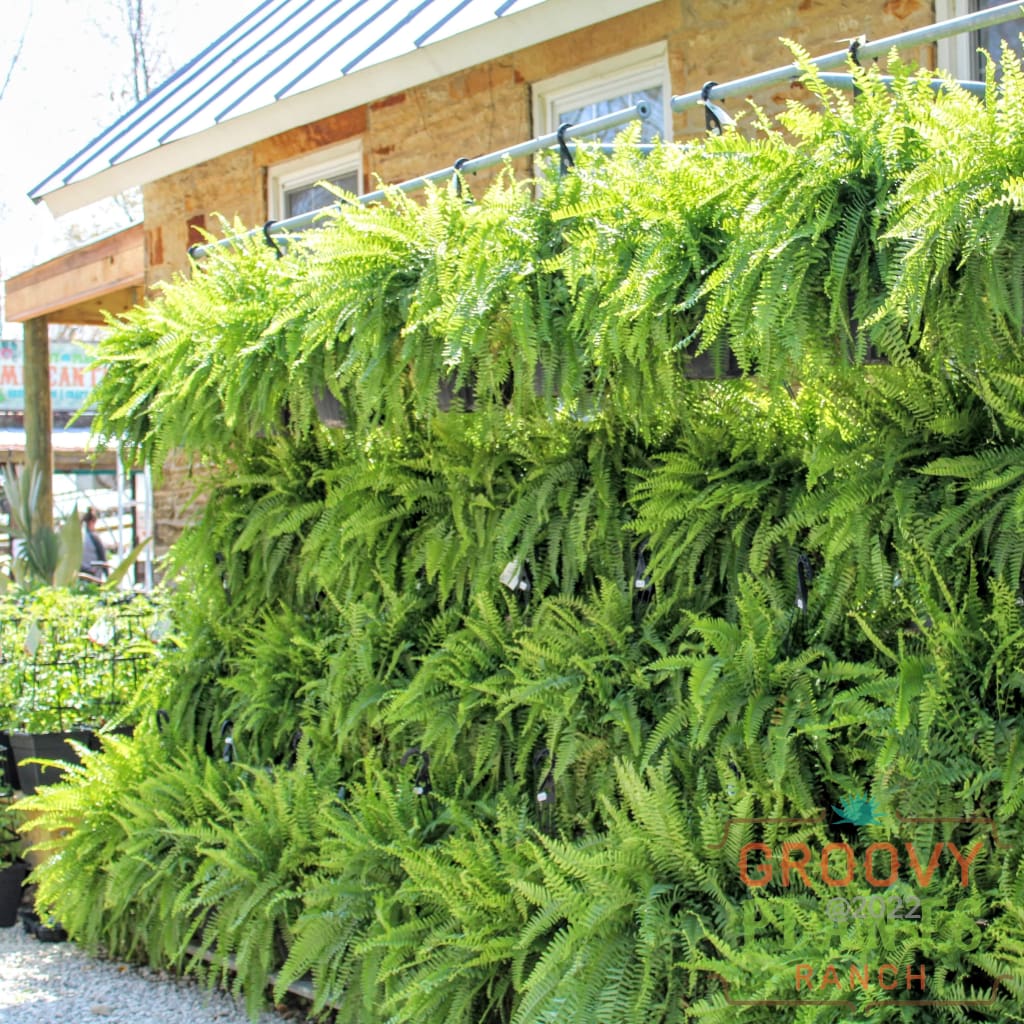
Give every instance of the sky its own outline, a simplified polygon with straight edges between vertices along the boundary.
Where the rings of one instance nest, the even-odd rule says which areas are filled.
[[[0,0],[0,85],[22,31],[26,32],[21,56],[9,86],[0,103],[0,220],[0,274],[4,279],[75,246],[73,237],[91,237],[124,227],[130,219],[112,202],[56,221],[44,205],[35,206],[26,196],[28,191],[119,116],[126,107],[127,78],[131,65],[129,43],[118,14],[120,0]],[[181,66],[252,7],[258,0],[150,0],[154,49],[165,54],[164,69]],[[21,337],[21,326],[0,322],[3,337]]]

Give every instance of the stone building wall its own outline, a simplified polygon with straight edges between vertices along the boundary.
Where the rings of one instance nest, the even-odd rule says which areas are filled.
[[[841,49],[845,40],[864,34],[875,40],[935,21],[933,4],[924,0],[872,0],[855,6],[841,0],[805,0],[767,4],[744,0],[662,0],[645,8],[300,127],[144,186],[147,279],[149,285],[187,268],[187,246],[199,239],[194,227],[217,228],[215,213],[253,227],[267,220],[267,173],[272,165],[345,140],[361,139],[365,180],[372,188],[377,179],[391,184],[450,165],[460,156],[470,157],[511,146],[535,136],[531,88],[534,83],[653,43],[666,43],[673,95],[697,91],[708,79],[722,82],[787,64],[792,58],[779,37],[793,39],[814,55]],[[181,509],[185,486],[177,469],[168,466],[156,503],[158,546],[162,551],[176,537],[187,515]],[[779,111],[789,99],[807,98],[799,84],[785,83],[750,97],[770,112]],[[704,131],[703,110],[696,108],[674,117],[675,139]],[[927,65],[933,61],[933,47],[924,46],[903,55]],[[488,176],[484,173],[470,184],[474,191],[486,187]],[[746,104],[738,98],[727,101],[731,112]]]

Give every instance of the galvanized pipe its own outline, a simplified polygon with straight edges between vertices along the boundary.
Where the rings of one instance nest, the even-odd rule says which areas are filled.
[[[868,59],[887,54],[893,47],[902,48],[936,41],[966,32],[1005,22],[1024,15],[1024,9],[1020,2],[1013,2],[874,41],[860,43],[856,51],[858,59]],[[749,93],[799,76],[802,72],[798,64],[792,63],[787,65],[722,84],[715,84],[709,95],[717,99]],[[850,58],[850,47],[813,58],[813,65],[821,70],[845,65]],[[703,97],[702,90],[673,97],[671,104],[673,112],[680,112],[699,104]]]
[[[855,78],[852,74],[829,72],[823,72],[818,76],[823,83],[832,88],[851,90],[855,86]],[[983,99],[986,93],[986,87],[984,82],[965,80],[957,80],[952,83],[972,94]],[[949,81],[936,78],[927,82],[934,91],[938,91],[950,85]],[[893,76],[883,75],[878,80],[887,85],[891,85],[894,80]]]
[[[458,171],[465,176],[509,160],[530,155],[559,143],[559,132],[552,132],[503,150],[497,151],[462,162]],[[569,127],[564,132],[565,139],[597,134],[610,128],[615,128],[635,120],[647,120],[651,113],[651,105],[645,100],[634,106]],[[452,166],[421,177],[408,180],[392,187],[404,192],[414,191],[432,182],[442,182],[452,177],[456,170]],[[387,195],[388,190],[378,190],[358,197],[362,203],[369,203],[383,200]],[[281,225],[291,224],[282,220]],[[316,215],[304,215],[308,218]]]
[[[502,150],[459,162],[458,173],[466,175],[558,145],[560,134],[556,131]],[[636,120],[647,120],[651,113],[651,105],[645,100],[628,108],[568,127],[564,132],[564,140],[599,133],[610,128],[615,128]],[[452,178],[456,172],[455,165],[399,183],[387,190],[383,189],[361,195],[357,199],[364,204],[383,201],[391,190],[410,192],[423,188],[430,183],[439,183]],[[265,231],[270,234],[282,234],[302,231],[314,226],[318,218],[322,218],[324,210],[320,209],[271,223]],[[228,245],[235,241],[234,236],[203,246],[193,246],[189,253],[194,257],[201,257],[213,246]],[[254,229],[240,237],[251,237],[264,229]]]

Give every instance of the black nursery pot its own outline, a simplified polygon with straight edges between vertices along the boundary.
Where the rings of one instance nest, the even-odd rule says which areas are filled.
[[[48,733],[12,733],[10,738],[16,761],[20,762],[30,758],[61,760],[75,764],[81,763],[78,755],[67,741],[73,740],[86,746],[90,745],[92,733],[86,729],[68,732]],[[38,785],[48,785],[59,781],[63,773],[60,768],[31,764],[23,764],[18,769],[22,792],[28,795],[35,793]]]
[[[726,347],[721,351],[716,352],[715,348],[709,349],[698,355],[686,354],[684,364],[684,374],[687,379],[705,380],[737,379],[743,375],[737,359],[731,348]]]
[[[5,731],[0,731],[0,789],[7,788],[15,790],[20,789],[19,777],[17,767],[17,761],[10,740],[10,734]]]
[[[23,861],[18,861],[0,870],[0,927],[6,928],[14,926],[17,921],[18,909],[21,901],[23,885],[29,869],[27,864]]]
[[[111,735],[123,738],[132,738],[134,734],[134,725],[124,725],[90,732],[88,742],[90,749],[97,751],[104,750],[104,740],[106,736]]]

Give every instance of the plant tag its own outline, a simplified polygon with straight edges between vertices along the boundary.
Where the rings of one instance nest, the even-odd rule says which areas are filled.
[[[38,650],[41,642],[42,636],[41,630],[37,622],[33,621],[27,631],[24,643],[24,649],[28,655],[34,657]]]
[[[514,591],[521,588],[523,581],[523,576],[519,562],[514,560],[507,564],[500,576],[500,582],[509,589]]]
[[[547,802],[548,798],[548,793],[542,789],[537,795],[537,802],[542,803]]]
[[[159,619],[150,628],[148,632],[149,639],[155,643],[158,643],[171,632],[172,626],[170,618],[165,615],[161,615]]]
[[[510,590],[527,593],[530,589],[530,580],[526,571],[516,559],[507,564],[499,578],[500,582]]]
[[[100,619],[89,629],[87,636],[95,644],[102,647],[107,645],[113,639],[114,633],[114,628],[110,620]]]

